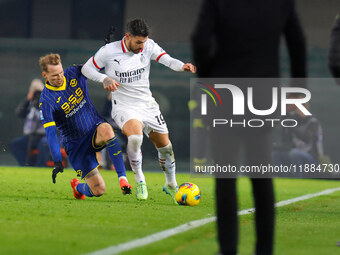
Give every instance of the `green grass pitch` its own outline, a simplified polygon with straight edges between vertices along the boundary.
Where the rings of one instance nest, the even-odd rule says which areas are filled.
[[[0,254],[35,254],[83,254],[136,239],[198,219],[214,216],[214,180],[209,178],[192,178],[187,174],[177,174],[178,184],[189,181],[199,185],[203,197],[197,207],[177,206],[172,204],[170,198],[161,191],[164,181],[164,173],[146,173],[149,195],[148,201],[138,202],[134,194],[126,196],[121,195],[116,174],[110,171],[101,171],[106,183],[106,192],[101,198],[87,198],[83,201],[74,200],[69,182],[76,175],[72,169],[58,175],[56,184],[51,183],[51,169],[41,168],[0,167]],[[275,254],[311,255],[316,254],[340,254],[340,247],[336,246],[340,238],[340,191],[334,193],[291,204],[277,209],[275,240]],[[218,251],[215,222],[208,224],[149,245],[124,252],[123,254],[214,254]],[[279,201],[340,186],[340,181],[314,180],[275,179],[276,200]],[[255,240],[253,214],[240,216],[240,231],[239,254],[252,254]],[[248,179],[240,179],[238,182],[239,210],[253,207],[250,183]],[[129,172],[128,177],[131,183],[134,183],[133,173]]]

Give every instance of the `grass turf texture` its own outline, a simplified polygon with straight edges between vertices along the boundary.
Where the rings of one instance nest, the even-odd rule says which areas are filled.
[[[147,201],[137,202],[135,195],[122,196],[116,174],[110,171],[101,171],[106,183],[106,192],[101,198],[87,198],[83,201],[75,200],[69,182],[76,175],[72,169],[58,175],[56,185],[51,182],[51,169],[10,167],[0,167],[0,254],[82,254],[122,243],[183,224],[189,221],[209,217],[215,215],[214,202],[214,180],[206,178],[191,178],[186,174],[177,174],[178,184],[189,181],[193,182],[200,187],[202,195],[201,203],[197,207],[176,206],[171,203],[171,199],[162,192],[164,181],[164,173],[145,173],[150,197]],[[332,194],[299,202],[277,209],[275,248],[275,254],[339,254],[340,248],[335,245],[340,239],[340,191]],[[128,251],[122,254],[214,254],[218,251],[215,224],[210,223],[203,226],[147,246]],[[277,201],[283,200],[340,186],[339,181],[277,179],[275,183]],[[240,216],[240,254],[251,254],[255,245],[253,215]],[[251,186],[248,179],[238,179],[239,205],[240,210],[253,207],[251,193]],[[127,176],[132,184],[134,179],[130,171]]]

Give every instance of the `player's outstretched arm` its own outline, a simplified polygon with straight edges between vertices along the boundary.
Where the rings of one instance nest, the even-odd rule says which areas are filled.
[[[162,64],[166,66],[175,71],[186,71],[194,73],[196,72],[196,67],[190,63],[187,63],[185,64],[181,61],[177,59],[173,58],[164,52],[163,54],[159,54],[161,55],[155,60]]]

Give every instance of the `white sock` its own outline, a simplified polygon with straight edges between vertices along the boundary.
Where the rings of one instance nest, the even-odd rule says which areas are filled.
[[[161,169],[164,171],[166,183],[169,186],[173,188],[177,186],[176,175],[176,170],[174,154],[171,142],[166,146],[161,148],[157,148],[158,152],[159,161]]]
[[[141,181],[145,182],[145,177],[142,171],[142,156],[141,147],[143,139],[143,135],[131,135],[128,137],[127,150],[127,151],[131,167],[135,175],[135,180],[138,184]]]
[[[122,179],[126,179],[124,180],[128,181],[126,176],[121,176],[121,178],[120,176],[118,180],[120,181]]]

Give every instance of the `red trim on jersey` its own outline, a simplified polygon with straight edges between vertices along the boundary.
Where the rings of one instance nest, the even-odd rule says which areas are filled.
[[[158,56],[156,60],[158,63],[158,60],[164,55],[168,53],[164,52]]]
[[[121,41],[121,44],[123,52],[126,53],[126,52],[123,41],[124,37]]]
[[[97,69],[101,69],[97,64],[94,59],[94,54],[92,58],[93,59],[93,63]]]

